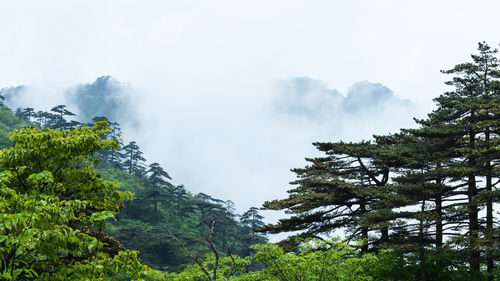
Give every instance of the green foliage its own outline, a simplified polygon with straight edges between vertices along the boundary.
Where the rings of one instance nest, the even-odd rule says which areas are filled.
[[[480,42],[477,55],[472,55],[472,62],[459,64],[443,73],[455,75],[446,84],[454,88],[435,99],[437,107],[425,120],[417,120],[419,128],[402,130],[398,134],[374,137],[374,141],[354,143],[314,143],[324,156],[307,160],[308,166],[292,170],[298,175],[288,198],[266,202],[264,208],[284,211],[291,215],[275,224],[264,225],[257,208],[253,207],[239,217],[234,212],[234,202],[217,199],[205,194],[191,194],[182,185],[172,186],[170,176],[157,162],[145,167],[145,157],[133,140],[119,152],[121,132],[118,123],[111,123],[111,131],[107,126],[107,117],[100,116],[93,118],[97,123],[82,128],[77,121],[66,121],[65,116],[74,116],[64,105],[55,106],[50,112],[36,111],[32,108],[19,108],[15,115],[6,107],[0,106],[0,148],[0,203],[0,279],[14,280],[231,280],[495,280],[499,278],[499,224],[494,215],[500,199],[498,187],[500,174],[500,70],[496,50]],[[336,229],[344,229],[349,241],[362,240],[363,244],[351,246],[338,240],[305,240],[296,238],[326,236]],[[279,245],[263,244],[267,239],[253,231],[265,232],[300,231]],[[153,270],[139,263],[139,259],[157,269],[183,272],[167,273]],[[34,129],[34,121],[38,126],[66,130]],[[115,238],[141,253],[127,250]],[[197,265],[188,265],[192,257]],[[202,263],[198,256],[207,256]]]
[[[20,118],[16,117],[8,107],[2,106],[0,108],[0,148],[4,148],[11,147],[12,143],[9,138],[10,138],[9,132],[18,129],[29,126],[29,123]]]
[[[124,244],[126,248],[138,250],[140,259],[143,263],[158,269],[166,269],[172,271],[181,271],[191,260],[185,255],[178,245],[173,242],[165,229],[169,228],[174,229],[180,233],[183,240],[194,245],[199,245],[198,239],[200,235],[195,217],[186,216],[182,218],[177,216],[177,207],[172,202],[160,201],[155,213],[153,201],[147,196],[151,186],[146,178],[141,178],[119,169],[108,163],[101,163],[97,170],[101,178],[119,182],[119,190],[133,192],[134,200],[125,202],[121,211],[116,217],[117,221],[108,222],[107,229],[110,234]],[[168,195],[165,190],[159,190],[164,194]]]
[[[240,222],[244,225],[249,227],[253,229],[264,226],[264,223],[262,222],[263,216],[259,215],[259,211],[257,207],[252,207],[240,216]]]
[[[206,234],[204,225],[209,225],[213,220],[217,221],[214,238],[214,242],[223,253],[227,253],[228,250],[237,255],[244,256],[250,256],[253,251],[250,246],[257,243],[264,243],[268,240],[262,235],[254,233],[250,227],[244,223],[240,223],[237,218],[230,210],[231,206],[230,202],[212,198],[208,195],[193,195],[181,185],[173,186],[164,179],[165,183],[157,179],[160,177],[139,177],[117,168],[108,162],[103,162],[95,169],[101,178],[119,183],[119,190],[133,192],[134,200],[125,202],[115,221],[108,222],[107,231],[127,248],[139,251],[139,256],[142,262],[156,269],[179,272],[192,262],[189,257],[170,236],[166,230],[169,229],[194,252],[198,255],[203,256],[211,251],[201,240]],[[251,219],[254,224],[262,224],[258,210],[254,208]],[[158,169],[154,164],[153,169]]]
[[[419,255],[414,253],[402,254],[394,251],[384,250],[377,253],[360,253],[359,245],[351,246],[338,239],[321,240],[315,239],[309,239],[299,243],[297,252],[287,252],[278,245],[268,244],[263,244],[252,246],[257,251],[254,256],[243,259],[236,256],[225,256],[217,269],[217,280],[249,281],[260,280],[272,281],[325,280],[385,280],[421,280]],[[484,276],[473,278],[467,270],[467,258],[448,248],[438,251],[431,249],[426,249],[426,267],[429,273],[425,280],[446,281],[486,280]],[[196,281],[209,280],[199,266],[194,265],[187,267],[182,273],[168,273],[163,276],[171,280]],[[214,268],[214,256],[210,254],[202,264],[210,273]],[[252,271],[247,270],[254,263],[259,264],[259,269]],[[234,265],[234,274],[228,279],[229,274]]]
[[[351,239],[361,239],[369,242],[361,248],[364,252],[391,249],[398,255],[415,263],[405,265],[407,269],[417,269],[412,278],[424,280],[439,275],[432,261],[437,255],[446,265],[448,256],[462,268],[468,267],[468,271],[458,269],[457,265],[451,266],[450,274],[444,273],[442,280],[457,273],[471,280],[492,279],[499,264],[499,220],[493,216],[500,201],[499,179],[500,161],[499,149],[500,145],[500,67],[496,50],[483,43],[479,43],[478,54],[472,55],[472,61],[460,64],[442,73],[454,75],[447,83],[452,89],[436,98],[436,109],[423,120],[415,120],[420,127],[413,129],[402,129],[400,133],[386,136],[374,136],[374,141],[354,143],[330,142],[314,144],[325,156],[305,159],[309,162],[306,167],[291,170],[298,175],[287,198],[263,203],[265,209],[282,210],[291,215],[277,223],[260,227],[258,231],[277,233],[291,231],[299,231],[298,237],[314,237],[321,234],[326,235],[335,230],[342,230]],[[290,251],[296,251],[295,236],[282,243]]]
[[[308,240],[302,243],[298,253],[286,253],[280,246],[269,244],[255,245],[256,254],[251,260],[249,256],[243,259],[235,256],[225,256],[217,269],[218,280],[252,281],[256,280],[277,281],[284,281],[345,280],[379,280],[376,276],[388,266],[382,263],[379,257],[374,254],[359,254],[355,248],[337,240]],[[208,279],[199,266],[193,265],[178,274],[169,274],[171,280],[199,281]],[[210,273],[214,268],[214,255],[209,255],[203,264]],[[252,261],[259,263],[262,269],[257,271],[249,272],[245,269],[250,265]],[[235,273],[228,279],[231,269]]]
[[[243,273],[245,269],[250,263],[250,257],[244,258],[236,256],[231,257],[227,256],[220,259],[216,271],[217,281],[227,280],[229,276],[237,276]],[[169,280],[176,281],[203,281],[208,280],[208,278],[198,265],[189,265],[185,270],[180,273],[172,273],[167,275]],[[215,255],[207,255],[207,259],[203,262],[203,266],[211,273],[213,272],[215,263]],[[240,279],[233,277],[228,280],[238,280]]]
[[[104,221],[113,217],[119,211],[122,200],[131,199],[131,193],[116,190],[118,184],[100,179],[93,170],[93,161],[89,160],[96,151],[117,147],[113,141],[99,139],[107,131],[106,123],[99,123],[92,129],[83,127],[72,131],[56,131],[48,129],[23,129],[15,131],[11,134],[11,140],[15,143],[13,147],[0,151],[0,242],[0,272],[2,279],[13,280],[66,280],[70,279],[81,280],[150,280],[159,274],[140,264],[134,252],[110,248],[113,238],[97,235],[96,227],[100,228],[104,226]]]
[[[134,200],[125,202],[124,206],[120,213],[116,216],[117,220],[109,223],[108,228],[109,233],[123,243],[126,248],[140,251],[139,256],[142,262],[154,268],[170,271],[182,271],[187,265],[192,263],[191,259],[171,237],[168,233],[168,228],[194,252],[198,255],[203,256],[211,251],[201,240],[206,234],[205,225],[209,225],[213,221],[217,221],[214,236],[214,242],[223,253],[231,252],[238,255],[247,256],[252,253],[250,246],[257,243],[263,243],[267,241],[262,235],[253,233],[251,228],[237,221],[235,215],[228,210],[225,201],[215,199],[207,195],[194,196],[182,186],[160,185],[154,188],[153,183],[158,185],[159,181],[153,181],[149,178],[140,178],[117,169],[111,165],[104,163],[97,169],[102,178],[120,182],[120,190],[126,190],[134,193]],[[254,224],[260,222],[258,211],[254,210]],[[150,196],[155,191],[156,197]]]
[[[171,228],[184,241],[192,246],[198,254],[206,254],[210,250],[198,240],[203,234],[203,224],[210,224],[213,220],[217,221],[217,227],[215,243],[221,245],[221,249],[233,251],[246,256],[251,253],[250,244],[266,242],[264,236],[254,234],[248,226],[240,225],[232,211],[231,205],[227,202],[206,196],[197,197],[187,191],[184,186],[174,186],[168,182],[171,176],[157,163],[152,163],[147,171],[144,167],[142,153],[135,142],[131,142],[120,151],[118,144],[122,143],[120,126],[112,121],[109,129],[102,130],[96,138],[102,145],[98,149],[81,146],[78,151],[62,138],[60,131],[51,131],[59,137],[48,140],[48,145],[55,149],[46,155],[37,155],[36,146],[40,142],[35,142],[27,149],[33,153],[32,159],[21,158],[10,166],[23,165],[23,176],[29,175],[31,167],[37,167],[32,160],[41,156],[41,162],[50,164],[48,171],[57,171],[56,182],[63,179],[95,189],[65,188],[56,189],[52,194],[62,197],[81,197],[90,200],[110,197],[114,198],[113,210],[105,210],[98,208],[97,204],[105,205],[111,202],[94,202],[84,210],[77,211],[78,220],[71,220],[67,223],[89,232],[94,236],[109,240],[111,246],[105,246],[106,250],[112,249],[115,253],[118,249],[123,249],[123,244],[112,238],[104,238],[106,234],[97,229],[106,228],[113,237],[117,238],[128,248],[140,250],[139,256],[143,262],[156,268],[180,271],[190,263],[190,259],[171,239],[166,230]],[[36,111],[32,108],[17,109],[18,117],[5,107],[0,111],[0,139],[5,133],[5,147],[10,147],[12,142],[7,134],[11,129],[25,127],[34,124],[27,121],[36,122],[37,126],[52,128],[71,128],[80,125],[76,122],[68,121],[64,118],[74,115],[63,104],[52,108],[51,112]],[[123,202],[112,191],[109,195],[93,193],[103,184],[105,189],[116,189],[119,183],[119,190],[125,194],[134,194],[135,200]],[[76,131],[100,130],[98,123],[79,128]],[[85,170],[93,170],[95,164],[97,169],[93,176],[87,178]],[[66,160],[74,158],[75,154],[83,153],[87,156],[82,158],[76,157],[70,163]],[[93,121],[99,122],[108,120],[103,116],[96,116]],[[115,216],[116,220],[111,222],[106,220],[117,214],[121,208],[121,214]],[[95,230],[83,229],[86,224],[91,225]],[[66,168],[72,169],[73,173],[65,173]],[[4,131],[1,127],[2,121],[6,124]],[[71,134],[69,130],[63,134]]]
[[[258,251],[255,255],[255,259],[266,267],[261,272],[248,274],[252,278],[259,278],[253,280],[308,280],[372,280],[378,266],[379,260],[374,254],[358,254],[354,247],[348,245],[337,240],[306,240],[308,241],[301,243],[298,254],[286,253],[279,246],[271,244],[259,245],[253,247]],[[241,280],[251,280],[246,277]]]
[[[142,265],[137,257],[137,251],[124,251],[119,253],[113,257],[98,252],[92,259],[88,259],[81,261],[77,261],[68,265],[61,265],[58,269],[53,272],[45,272],[41,274],[37,280],[44,280],[48,281],[57,280],[91,280],[114,281],[137,280],[169,280],[164,278],[164,274],[150,269],[146,266]]]
[[[123,147],[123,158],[126,160],[122,163],[124,169],[125,169],[131,174],[140,176],[141,174],[145,172],[144,164],[143,163],[147,160],[141,155],[143,154],[140,150],[139,146],[137,145],[135,141],[133,141]]]

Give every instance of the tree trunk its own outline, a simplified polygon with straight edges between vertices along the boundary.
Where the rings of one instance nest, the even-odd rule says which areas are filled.
[[[443,222],[442,215],[443,217],[442,210],[442,197],[439,193],[439,195],[437,195],[435,199],[436,209],[437,218],[436,221],[436,238],[435,236],[436,242],[435,240],[437,250],[440,251],[442,247],[443,243],[443,227],[442,220]],[[442,179],[437,179],[435,183],[440,184],[442,183]],[[440,167],[440,165],[437,166]]]
[[[389,231],[387,226],[381,229],[381,242],[388,242],[389,238]]]
[[[421,272],[421,279],[419,280],[425,281],[426,279],[425,255],[424,248],[424,235],[423,230],[424,232],[424,227],[423,218],[420,218],[419,223],[419,251],[420,268]],[[422,214],[424,213],[425,209],[425,200],[422,200],[421,209]]]
[[[494,269],[493,246],[492,236],[493,230],[493,205],[490,197],[487,202],[486,209],[486,236],[487,244],[486,257],[487,271],[490,275]],[[491,193],[492,189],[492,177],[491,164],[490,159],[487,159],[486,166],[486,172],[487,170],[486,179],[486,191]],[[489,149],[490,133],[490,129],[486,128],[485,136],[485,140],[487,144]],[[489,275],[488,280],[493,280],[491,275],[490,277]]]
[[[364,241],[364,243],[362,247],[361,246],[361,251],[362,253],[366,253],[368,250],[368,227],[364,226],[361,226],[361,232],[362,238]],[[366,212],[366,200],[363,196],[361,199],[360,197],[360,209],[361,215],[364,215]],[[365,170],[361,169],[361,185],[364,190],[365,185],[364,184],[364,171]]]
[[[471,252],[470,255],[470,270],[473,275],[478,274],[480,270],[480,254],[477,243],[479,236],[478,209],[472,202],[473,198],[477,195],[477,190],[476,179],[474,174],[470,174],[468,177],[468,196],[469,204],[468,208],[469,224],[469,247]],[[469,146],[471,149],[475,149],[475,132],[471,129],[469,136]],[[469,167],[471,168],[475,167],[476,163],[475,157],[471,156],[468,160]],[[471,115],[474,117],[474,113],[472,111]]]
[[[368,252],[368,227],[364,226],[362,226],[362,238],[364,241],[365,242],[361,248],[361,252],[364,253]]]
[[[177,217],[180,217],[181,215],[181,208],[180,204],[181,206],[180,200],[181,202],[181,197],[180,199],[178,195],[177,202]]]
[[[362,245],[361,250],[362,253],[366,253],[368,250],[368,227],[364,226],[361,226],[361,234],[363,241],[364,239],[364,244]],[[366,213],[366,204],[364,198],[363,198],[360,203],[360,211],[362,215]]]

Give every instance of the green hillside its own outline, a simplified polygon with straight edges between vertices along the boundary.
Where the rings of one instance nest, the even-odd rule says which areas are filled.
[[[0,109],[0,147],[3,148],[10,147],[12,143],[9,139],[9,132],[18,129],[29,126],[29,123],[22,119],[14,115],[14,114],[7,106],[2,106]]]
[[[268,241],[262,234],[256,233],[252,230],[252,225],[262,225],[261,221],[240,220],[238,215],[234,213],[233,202],[213,198],[206,194],[192,194],[183,186],[173,186],[170,182],[170,176],[156,162],[147,166],[139,147],[133,142],[116,149],[100,151],[94,155],[99,161],[95,168],[96,173],[101,179],[118,183],[118,190],[132,192],[134,200],[122,202],[122,208],[116,219],[108,222],[104,230],[121,243],[126,249],[138,250],[141,262],[154,268],[172,271],[181,271],[193,261],[172,237],[168,231],[190,246],[198,255],[203,256],[211,251],[202,239],[206,234],[206,228],[215,222],[214,242],[222,252],[230,251],[236,255],[246,256],[252,253],[250,246]],[[80,124],[66,118],[75,115],[65,109],[64,105],[55,106],[50,112],[36,112],[32,109],[18,109],[16,115],[4,105],[0,112],[0,143],[3,148],[10,147],[9,132],[24,127],[46,127],[54,129],[71,129]],[[118,124],[111,122],[111,129],[104,138],[120,142],[121,131]],[[108,120],[104,117],[96,117],[94,121]]]
[[[500,199],[500,65],[496,50],[481,42],[471,62],[459,64],[443,73],[451,76],[446,84],[452,88],[435,99],[436,107],[425,119],[415,119],[417,127],[386,135],[375,135],[372,140],[355,142],[314,142],[320,156],[306,158],[307,165],[292,170],[296,175],[287,197],[264,202],[263,209],[285,212],[287,216],[274,223],[264,224],[258,208],[254,207],[240,215],[236,214],[233,202],[202,193],[192,194],[182,185],[174,185],[170,174],[154,161],[147,161],[136,142],[122,143],[120,125],[102,116],[94,117],[90,125],[67,119],[75,115],[63,105],[57,105],[48,112],[35,112],[33,108],[18,109],[15,114],[3,106],[0,117],[0,132],[3,148],[0,153],[0,280],[113,280],[235,281],[412,280],[487,281],[500,280],[500,222],[498,218]],[[276,244],[270,244],[262,233],[291,233],[295,234]],[[10,130],[27,126],[40,128],[27,128],[11,131],[10,140],[6,137]],[[343,238],[331,238],[335,233],[343,233]]]
[[[190,258],[172,238],[168,232],[168,229],[202,256],[210,251],[199,239],[206,234],[205,227],[210,225],[211,221],[216,221],[215,241],[220,250],[224,252],[229,250],[235,254],[245,256],[253,252],[248,248],[254,244],[267,242],[262,235],[253,233],[250,226],[239,221],[237,217],[228,207],[229,202],[218,200],[204,194],[195,195],[186,190],[183,186],[164,188],[155,188],[147,177],[140,177],[130,174],[107,163],[103,163],[95,170],[103,179],[118,182],[120,190],[133,192],[134,200],[125,202],[122,210],[116,217],[117,221],[110,222],[107,229],[112,236],[122,242],[126,248],[140,251],[139,255],[143,263],[155,268],[171,271],[179,271],[192,262]]]

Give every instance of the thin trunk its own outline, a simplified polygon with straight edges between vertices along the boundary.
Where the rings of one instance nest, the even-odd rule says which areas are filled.
[[[470,270],[473,275],[479,273],[480,269],[480,254],[477,243],[479,237],[478,208],[472,203],[473,199],[477,194],[477,188],[475,175],[473,173],[468,176],[468,194],[469,206],[468,210],[469,222],[469,234],[470,242],[469,247],[471,252],[470,255]],[[469,134],[469,148],[475,149],[475,133],[472,129]],[[476,163],[476,159],[472,156],[468,159],[469,167],[471,168],[475,167]],[[471,112],[471,116],[474,117],[474,112]]]
[[[424,248],[424,232],[423,234],[424,228],[424,223],[423,218],[420,218],[419,223],[419,233],[418,237],[419,241],[419,258],[420,262],[421,278],[420,280],[425,281],[426,279],[425,255]],[[422,200],[421,209],[421,213],[423,214],[425,210],[425,200]]]
[[[368,250],[368,227],[364,226],[361,226],[361,230],[362,238],[365,244],[361,247],[361,252],[365,254]],[[366,213],[366,200],[363,196],[360,201],[360,210],[362,216]],[[364,182],[364,178],[365,174],[364,173],[364,169],[360,169],[361,177],[361,186],[363,190],[365,187]]]
[[[486,237],[488,246],[487,248],[486,255],[487,271],[489,274],[489,280],[493,280],[491,274],[494,269],[494,264],[492,240],[493,224],[493,205],[490,197],[487,202],[486,211]],[[492,189],[492,185],[491,164],[489,158],[486,163],[486,169],[487,173],[486,178],[486,191],[491,193]],[[490,129],[486,128],[485,136],[485,140],[489,148],[490,134]]]
[[[381,242],[388,242],[389,238],[389,231],[387,226],[381,229]]]
[[[436,247],[439,252],[442,248],[443,242],[443,221],[442,216],[443,218],[442,209],[442,198],[441,194],[438,194],[435,199],[436,209],[437,218],[436,221]],[[440,184],[442,183],[442,179],[437,179],[435,183]],[[439,169],[440,165],[438,165]]]
[[[225,251],[226,239],[225,231],[222,231],[222,251]]]
[[[180,217],[181,209],[180,203],[181,199],[180,196],[178,196],[177,201],[177,216]]]
[[[361,227],[361,232],[362,238],[365,243],[361,248],[361,252],[365,254],[368,250],[368,227],[364,226]],[[366,204],[364,200],[362,200],[360,204],[360,210],[361,214],[365,214],[366,212]]]
[[[477,273],[480,269],[480,254],[479,250],[477,246],[479,228],[478,217],[478,208],[471,203],[472,198],[477,194],[476,182],[475,181],[475,176],[469,176],[469,197],[468,195],[469,201],[469,219],[470,243],[469,245],[471,253],[470,258],[470,268],[472,273]]]
[[[132,154],[132,150],[130,153],[129,160],[130,158],[129,169],[129,174],[132,174],[132,167],[133,163]]]
[[[437,216],[436,223],[436,249],[441,250],[443,243],[443,229],[442,210],[442,197],[438,195],[435,199],[436,201],[436,211],[438,218]]]

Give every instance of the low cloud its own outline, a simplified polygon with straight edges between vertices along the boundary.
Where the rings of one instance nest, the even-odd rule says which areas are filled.
[[[376,114],[382,111],[389,111],[393,108],[403,108],[409,110],[413,110],[414,106],[408,99],[401,99],[395,95],[389,88],[379,83],[373,83],[366,81],[362,81],[354,84],[350,87],[346,96],[340,105],[340,109],[347,113],[366,115]]]
[[[393,132],[398,129],[412,125],[411,117],[419,114],[419,107],[408,99],[401,99],[387,87],[379,83],[372,83],[368,81],[355,82],[344,95],[337,90],[329,88],[325,82],[306,77],[293,77],[279,82],[277,86],[277,92],[273,100],[273,108],[277,115],[282,115],[290,122],[298,124],[298,126],[313,127],[317,129],[316,136],[322,140],[330,140],[339,139],[351,141],[366,139],[370,139],[373,134],[381,134]]]
[[[283,112],[295,116],[303,116],[313,121],[322,121],[332,117],[338,109],[344,98],[337,90],[328,88],[324,82],[306,77],[292,78],[279,82],[277,86],[277,93],[273,101],[273,104],[278,112]]]
[[[77,119],[82,122],[86,123],[91,122],[94,117],[99,116],[104,116],[113,122],[117,122],[123,125],[128,125],[137,126],[138,123],[134,98],[136,98],[134,89],[129,85],[121,82],[110,76],[101,76],[91,83],[81,84],[66,90],[65,95],[67,102],[77,109]]]
[[[264,201],[286,197],[290,181],[294,180],[294,174],[290,172],[291,168],[303,167],[306,163],[304,158],[319,155],[311,143],[318,141],[355,141],[370,139],[373,134],[383,134],[397,132],[399,128],[413,126],[412,117],[418,115],[418,108],[413,102],[400,98],[387,87],[381,84],[365,81],[354,83],[345,94],[328,86],[325,82],[306,77],[285,79],[273,84],[263,84],[255,89],[246,89],[242,86],[220,92],[210,88],[209,93],[220,93],[221,97],[214,95],[197,95],[193,98],[185,91],[169,91],[185,93],[171,96],[170,102],[160,101],[155,92],[139,89],[109,77],[101,77],[93,82],[64,88],[58,96],[67,102],[68,108],[79,114],[78,118],[84,121],[95,116],[103,115],[124,125],[130,121],[137,124],[124,129],[125,141],[136,140],[149,162],[159,162],[173,178],[173,184],[184,184],[187,189],[195,193],[202,192],[224,200],[233,200],[239,214],[252,206],[260,207]],[[19,94],[24,107],[29,106],[38,109],[37,98],[41,92],[31,87],[22,87]],[[277,212],[264,212],[268,223],[284,215]],[[244,100],[226,93],[243,92]],[[260,92],[256,97],[250,94],[255,91]]]
[[[19,104],[20,98],[23,94],[28,88],[28,87],[22,85],[20,86],[12,86],[3,88],[0,90],[0,94],[5,98],[4,103],[10,108],[15,110],[17,108],[22,106]]]

